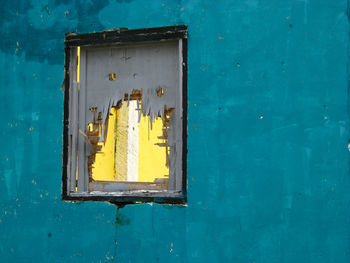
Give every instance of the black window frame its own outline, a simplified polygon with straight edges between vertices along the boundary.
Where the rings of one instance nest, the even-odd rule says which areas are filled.
[[[62,200],[67,201],[109,201],[109,202],[122,205],[131,203],[142,202],[151,202],[173,204],[187,204],[187,110],[188,106],[187,101],[187,38],[188,28],[184,25],[177,26],[158,27],[152,28],[134,29],[120,28],[94,33],[81,34],[69,33],[65,35],[65,63],[64,68],[65,72],[63,88],[64,87],[63,148],[62,183]],[[160,197],[148,196],[144,194],[140,195],[126,196],[73,196],[69,194],[67,185],[68,177],[68,150],[69,144],[68,140],[69,134],[69,112],[70,66],[70,57],[71,49],[78,47],[89,46],[128,44],[144,42],[157,42],[169,40],[179,40],[182,39],[182,86],[183,124],[182,144],[183,149],[182,154],[182,183],[181,196],[171,197]]]

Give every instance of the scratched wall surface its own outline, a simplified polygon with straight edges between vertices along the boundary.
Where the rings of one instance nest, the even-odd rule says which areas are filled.
[[[0,4],[0,95],[1,101],[0,202],[0,262],[269,262],[350,262],[350,188],[348,139],[349,135],[348,84],[348,58],[349,26],[346,0],[285,0],[206,1],[124,0],[114,1],[2,0]],[[90,32],[119,27],[137,28],[172,25],[184,24],[189,26],[188,116],[188,207],[139,203],[119,209],[106,202],[66,203],[61,200],[61,179],[63,95],[60,89],[63,78],[64,48],[63,41],[65,32]]]

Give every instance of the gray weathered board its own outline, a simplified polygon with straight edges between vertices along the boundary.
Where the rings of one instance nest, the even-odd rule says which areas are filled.
[[[103,192],[88,192],[88,181],[87,160],[91,150],[86,139],[79,133],[79,129],[85,133],[89,122],[93,122],[93,115],[89,109],[96,106],[98,112],[102,112],[103,120],[105,120],[110,108],[117,105],[118,101],[123,100],[125,94],[131,94],[133,90],[142,90],[142,114],[149,114],[153,118],[164,111],[164,105],[168,108],[174,108],[171,118],[171,123],[168,133],[168,142],[170,146],[170,170],[168,191],[157,191],[145,189],[144,194],[156,196],[173,196],[181,192],[182,182],[182,136],[183,132],[182,77],[182,40],[172,40],[160,42],[126,45],[119,45],[99,47],[81,47],[80,58],[80,83],[78,84],[76,78],[76,48],[71,52],[70,79],[71,86],[69,108],[70,112],[69,119],[69,143],[68,188],[71,195],[109,195],[113,194],[117,196],[130,194],[124,184],[109,183]],[[156,93],[158,88],[164,89],[164,95],[159,98]],[[116,80],[109,81],[109,73],[116,73]],[[78,162],[78,182],[76,186],[76,166]],[[78,192],[74,191],[77,186]],[[138,191],[138,195],[143,192]]]

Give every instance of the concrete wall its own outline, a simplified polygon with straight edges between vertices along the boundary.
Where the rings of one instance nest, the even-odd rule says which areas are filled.
[[[313,262],[350,262],[350,188],[348,139],[349,135],[348,86],[348,56],[349,26],[346,0],[284,0],[189,1],[141,0],[61,1],[5,0],[0,2],[0,96],[1,100],[0,203],[0,262],[246,262],[250,263]],[[189,26],[188,118],[188,207],[148,204],[138,204],[119,209],[108,203],[66,203],[61,200],[61,185],[63,94],[60,88],[63,78],[64,50],[64,33],[74,31],[79,33],[97,31],[118,27],[138,28],[169,25],[184,24]]]

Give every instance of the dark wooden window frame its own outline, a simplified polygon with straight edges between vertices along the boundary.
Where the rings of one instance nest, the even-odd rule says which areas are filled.
[[[141,202],[150,202],[176,204],[185,204],[187,201],[187,113],[187,26],[181,25],[177,26],[137,29],[128,30],[127,28],[114,29],[96,33],[81,34],[69,33],[65,35],[65,60],[64,99],[63,139],[63,160],[62,183],[62,199],[66,201],[108,201],[113,203],[122,205],[130,203]],[[100,196],[73,196],[68,193],[67,181],[68,179],[68,156],[69,116],[69,99],[70,79],[69,75],[70,63],[70,57],[71,49],[81,46],[95,46],[127,44],[146,42],[159,42],[169,40],[182,40],[182,76],[183,130],[182,138],[183,142],[182,161],[182,187],[180,196],[154,196],[145,194],[125,196],[102,195]]]

